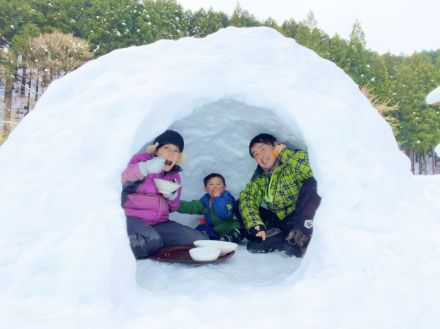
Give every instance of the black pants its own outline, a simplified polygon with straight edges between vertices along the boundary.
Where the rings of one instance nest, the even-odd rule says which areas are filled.
[[[317,182],[313,177],[304,181],[303,185],[300,190],[295,210],[292,214],[287,215],[284,219],[280,220],[276,215],[276,214],[263,207],[259,207],[259,213],[267,230],[271,228],[279,228],[285,237],[293,229],[299,229],[310,238],[313,233],[313,226],[309,228],[304,228],[304,220],[313,220],[317,209],[319,206],[321,199],[317,192]],[[236,210],[236,216],[242,226],[245,227],[242,216],[238,210],[238,204]],[[245,233],[248,240],[260,240],[246,231]]]
[[[144,259],[155,253],[164,247],[187,245],[191,245],[196,240],[206,239],[206,236],[202,233],[196,230],[176,222],[169,220],[157,224],[153,226],[142,221],[141,219],[133,217],[127,217],[126,225],[131,249],[136,259]]]

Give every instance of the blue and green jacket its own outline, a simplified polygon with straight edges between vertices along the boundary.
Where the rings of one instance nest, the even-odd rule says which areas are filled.
[[[234,209],[235,199],[226,189],[220,196],[213,198],[212,205],[210,205],[210,195],[207,193],[202,196],[199,200],[187,201],[181,200],[177,212],[185,214],[196,214],[203,215],[206,222],[210,229],[211,229],[220,236],[224,235],[236,228],[240,228],[239,222],[234,217]]]

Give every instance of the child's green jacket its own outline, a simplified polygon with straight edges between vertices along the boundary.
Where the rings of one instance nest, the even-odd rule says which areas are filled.
[[[250,181],[240,194],[239,210],[243,218],[244,223],[247,229],[260,225],[264,225],[259,213],[259,208],[264,201],[268,209],[276,214],[278,219],[282,220],[288,215],[293,213],[295,209],[299,192],[305,180],[314,176],[310,166],[307,152],[300,150],[296,150],[284,149],[280,154],[277,167],[271,172],[265,172],[261,167],[257,167]]]

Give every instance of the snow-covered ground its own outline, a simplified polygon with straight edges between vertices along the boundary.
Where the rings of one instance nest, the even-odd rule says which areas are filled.
[[[118,50],[91,62],[52,84],[36,106],[0,149],[0,297],[0,326],[4,328],[279,328],[436,328],[440,322],[440,286],[439,191],[440,177],[415,177],[411,175],[409,161],[399,150],[390,128],[361,93],[353,81],[332,63],[268,28],[228,28],[202,39],[189,38]],[[322,200],[315,221],[315,234],[304,260],[288,258],[276,253],[264,255],[249,254],[242,245],[234,257],[222,264],[197,267],[141,261],[136,264],[129,249],[125,231],[125,219],[119,205],[119,175],[131,155],[168,127],[177,130],[184,136],[186,158],[183,175],[184,198],[197,198],[203,193],[201,180],[208,172],[217,171],[225,175],[230,190],[236,195],[249,179],[255,166],[248,154],[247,143],[257,133],[269,131],[293,146],[308,150]],[[174,219],[193,226],[193,217],[173,215]]]

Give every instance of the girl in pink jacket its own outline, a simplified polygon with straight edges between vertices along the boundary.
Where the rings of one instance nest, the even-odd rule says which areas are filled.
[[[181,169],[178,164],[181,159],[184,146],[184,140],[180,134],[172,130],[168,130],[155,138],[153,145],[148,146],[145,153],[139,153],[134,155],[121,175],[123,187],[121,198],[121,203],[127,219],[127,231],[131,248],[136,259],[143,259],[157,252],[163,247],[186,245],[191,245],[193,241],[207,238],[203,233],[169,219],[169,213],[177,210],[180,200],[181,188],[170,194],[160,193],[154,182],[154,178],[158,178],[181,183],[180,173]]]

